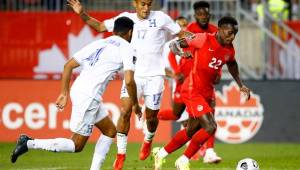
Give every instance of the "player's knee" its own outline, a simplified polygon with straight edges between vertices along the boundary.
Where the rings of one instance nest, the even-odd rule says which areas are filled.
[[[103,135],[107,136],[111,138],[114,138],[116,135],[117,131],[115,126],[111,127],[107,130],[108,131],[103,132],[102,131]]]
[[[187,128],[186,132],[188,137],[191,138],[192,138],[192,136],[198,131],[195,129]]]
[[[75,152],[81,152],[83,150],[84,146],[85,145],[77,144],[75,142]]]
[[[217,128],[217,126],[215,122],[211,122],[211,123],[207,125],[205,129],[207,132],[207,133],[212,134],[214,134]]]

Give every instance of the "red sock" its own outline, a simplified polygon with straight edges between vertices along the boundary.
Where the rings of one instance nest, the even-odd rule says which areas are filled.
[[[202,128],[194,134],[189,145],[186,150],[185,149],[184,155],[190,159],[200,148],[201,146],[202,145],[207,141],[210,136],[212,136],[212,135],[206,132],[204,128]]]
[[[205,144],[206,144],[206,149],[210,148],[214,148],[215,139],[215,135],[212,135],[207,141]]]
[[[172,153],[173,152],[182,146],[191,139],[187,136],[186,129],[181,129],[183,130],[178,131],[172,139],[164,148],[168,153]]]
[[[161,120],[177,120],[178,118],[177,116],[173,114],[173,110],[169,109],[167,109],[159,111],[158,115],[157,116],[158,119]]]

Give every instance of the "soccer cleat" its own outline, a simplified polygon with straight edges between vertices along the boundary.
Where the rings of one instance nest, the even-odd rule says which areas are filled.
[[[206,163],[212,164],[212,163],[216,164],[222,161],[221,157],[217,156],[217,155],[212,148],[208,149],[207,149],[203,159],[203,162]]]
[[[140,150],[139,156],[140,160],[144,160],[150,155],[151,151],[152,141],[144,141]]]
[[[20,137],[18,139],[17,144],[11,155],[11,162],[14,163],[16,162],[19,156],[27,152],[28,151],[27,142],[29,140],[33,140],[33,139],[25,135],[20,135]]]
[[[124,154],[117,154],[117,157],[115,161],[114,162],[113,166],[114,170],[122,170],[124,164],[125,158],[126,160],[126,155]]]
[[[189,166],[189,162],[184,162],[179,158],[178,158],[175,163],[175,168],[176,166],[177,170],[190,170]]]
[[[154,170],[160,170],[162,169],[162,165],[165,163],[165,159],[164,158],[160,158],[157,153],[158,153],[160,149],[159,147],[156,147],[152,149],[152,155],[154,158],[154,162],[155,160],[154,165]]]

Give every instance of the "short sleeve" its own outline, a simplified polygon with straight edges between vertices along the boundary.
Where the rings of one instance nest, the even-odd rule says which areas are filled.
[[[181,30],[180,26],[175,22],[171,19],[172,18],[164,13],[161,13],[164,15],[165,25],[164,23],[163,28],[173,35],[178,34]]]
[[[124,71],[129,70],[135,71],[136,56],[134,52],[134,49],[130,46],[128,46],[124,47],[124,45],[121,49],[121,53],[123,64],[123,69]]]
[[[106,28],[108,32],[112,32],[114,27],[114,23],[117,18],[124,16],[128,16],[130,14],[128,12],[124,12],[115,17],[108,19],[107,19],[103,21]]]
[[[229,54],[230,52],[228,62],[231,62],[235,61],[235,51],[233,46],[232,49],[231,47]]]
[[[98,47],[99,49],[99,44],[103,44],[103,40],[97,40],[85,46],[73,55],[73,59],[75,59],[78,64],[82,65],[85,59],[87,58],[97,50]]]
[[[189,46],[195,48],[202,48],[202,47],[204,44],[207,38],[207,34],[205,33],[197,33],[199,34],[194,34],[196,35],[192,38],[186,38],[186,40]]]

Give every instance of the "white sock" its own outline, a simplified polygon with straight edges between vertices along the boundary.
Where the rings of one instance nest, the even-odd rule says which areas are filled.
[[[144,128],[144,135],[145,133],[144,141],[148,141],[148,142],[152,141],[153,138],[155,134],[155,132],[149,132],[147,128]]]
[[[91,166],[90,170],[99,170],[101,167],[109,150],[111,145],[113,141],[113,138],[107,137],[109,136],[101,135],[97,142],[95,146],[95,149]]]
[[[55,139],[40,139],[28,140],[27,145],[28,148],[31,149],[39,149],[56,152],[75,152],[75,146],[74,142],[70,139],[62,138],[57,138]]]
[[[157,154],[159,156],[157,157],[164,158],[169,154],[164,148],[161,148]]]
[[[127,135],[122,133],[117,133],[117,142],[118,154],[126,154],[127,142]]]

